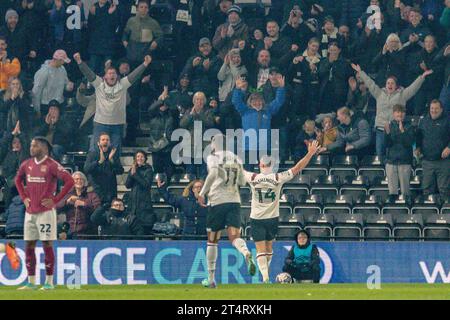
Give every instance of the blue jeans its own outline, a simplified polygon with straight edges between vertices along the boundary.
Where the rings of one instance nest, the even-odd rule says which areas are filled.
[[[93,134],[91,139],[89,151],[93,151],[98,149],[97,145],[101,133],[105,133],[109,134],[112,147],[117,149],[120,155],[123,133],[124,125],[109,125],[97,123],[94,120],[93,125]]]
[[[377,129],[375,129],[376,133],[376,154],[379,158],[381,162],[383,162],[386,154],[386,149],[384,132]]]

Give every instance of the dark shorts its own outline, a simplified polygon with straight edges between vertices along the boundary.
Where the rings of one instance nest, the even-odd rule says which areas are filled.
[[[278,229],[279,219],[277,216],[276,218],[264,219],[250,219],[251,234],[253,241],[257,242],[262,241],[271,241],[275,239],[277,235]]]
[[[209,207],[207,218],[207,231],[216,232],[224,229],[229,227],[241,228],[241,222],[240,203],[226,203],[218,205]]]

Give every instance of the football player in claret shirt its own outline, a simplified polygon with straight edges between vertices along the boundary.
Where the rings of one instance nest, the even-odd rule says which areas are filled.
[[[46,280],[44,285],[40,290],[45,290],[54,289],[53,281],[54,257],[52,242],[57,239],[57,214],[55,208],[56,204],[67,195],[74,185],[73,177],[57,162],[49,157],[52,147],[45,137],[34,137],[31,143],[30,150],[31,158],[22,163],[17,174],[15,183],[20,196],[26,207],[24,230],[24,239],[26,243],[26,265],[28,273],[28,284],[18,289],[23,290],[29,290],[38,289],[35,282],[36,262],[35,248],[37,240],[42,240],[45,257]],[[59,194],[56,194],[57,190],[57,180],[63,180],[64,184],[63,188]]]

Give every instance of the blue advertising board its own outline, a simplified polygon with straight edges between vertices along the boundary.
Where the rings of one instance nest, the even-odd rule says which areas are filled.
[[[59,285],[75,282],[81,284],[191,284],[200,283],[207,273],[206,246],[203,241],[92,241],[67,241],[55,242],[56,265],[55,270],[55,282]],[[381,282],[418,283],[450,283],[450,247],[449,243],[429,242],[317,242],[321,259],[322,272],[321,283],[365,283],[371,274],[371,270],[378,269]],[[258,273],[252,278],[247,273],[244,258],[227,242],[223,241],[219,247],[216,277],[219,283],[259,283],[262,279]],[[0,254],[0,285],[18,285],[26,281],[26,268],[24,262],[18,270],[11,270],[4,254]],[[274,242],[274,254],[271,266],[271,279],[281,272],[284,261],[292,242]],[[44,255],[42,247],[38,247],[36,251],[37,255],[37,267],[36,282],[41,283],[45,275]],[[25,259],[24,242],[18,240],[17,245],[22,261]],[[254,251],[254,245],[250,242],[249,247]]]

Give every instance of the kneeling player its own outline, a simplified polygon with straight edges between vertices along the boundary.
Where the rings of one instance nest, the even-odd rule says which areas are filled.
[[[257,261],[264,283],[270,283],[269,274],[269,268],[273,253],[272,248],[272,242],[276,237],[278,229],[279,209],[279,202],[282,185],[290,180],[304,168],[305,168],[317,151],[319,146],[317,141],[313,141],[308,147],[308,154],[293,167],[287,171],[276,173],[272,173],[273,158],[266,156],[261,159],[259,165],[261,173],[255,173],[244,171],[244,175],[252,190],[252,196],[250,220],[251,232],[252,237],[255,242],[257,253]]]
[[[53,280],[54,262],[55,261],[52,242],[57,239],[57,216],[55,208],[56,204],[63,199],[72,188],[74,184],[72,176],[58,163],[49,156],[52,146],[45,137],[36,137],[31,141],[30,152],[31,158],[23,162],[20,167],[15,180],[16,186],[22,200],[26,208],[24,227],[24,239],[26,243],[26,265],[28,273],[28,284],[18,289],[25,290],[32,290],[37,289],[35,282],[36,262],[35,248],[37,240],[42,240],[45,257],[46,281],[41,290],[54,289]],[[60,193],[55,195],[58,179],[63,180],[64,186]]]

